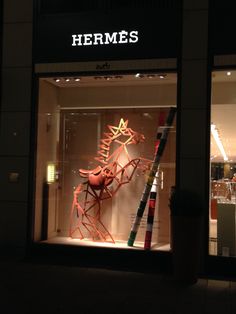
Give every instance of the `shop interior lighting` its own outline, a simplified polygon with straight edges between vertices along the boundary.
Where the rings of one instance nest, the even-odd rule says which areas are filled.
[[[47,166],[47,183],[50,184],[54,183],[55,181],[55,164],[53,163],[49,163]]]
[[[107,80],[107,81],[115,79],[121,79],[124,77],[122,76],[119,75],[115,76],[95,76],[94,79],[97,80]]]
[[[227,73],[227,76],[231,76],[231,72],[229,70]]]
[[[157,77],[160,77],[158,78],[162,79],[166,78],[167,74],[147,74],[145,75],[138,73],[134,75],[136,78],[142,78],[146,77],[150,79]]]
[[[217,129],[215,125],[213,124],[211,124],[211,133],[217,145],[217,146],[220,151],[222,156],[223,156],[224,161],[228,161],[228,158],[225,152],[223,145],[219,136],[218,130]]]
[[[167,74],[145,74],[138,73],[134,74],[134,77],[140,79],[152,79],[157,78],[162,79],[166,78]],[[94,80],[104,80],[109,81],[115,79],[113,80],[123,79],[123,76],[121,75],[116,75],[112,76],[108,75],[110,76],[93,76]],[[82,78],[78,77],[65,77],[63,78],[54,78],[54,81],[57,83],[61,82],[63,80],[68,83],[72,81],[75,82],[80,82]],[[230,74],[232,73],[230,72],[229,72]],[[227,75],[229,75],[228,73]]]
[[[138,73],[134,75],[136,79],[137,78],[144,78],[145,76],[145,75]]]

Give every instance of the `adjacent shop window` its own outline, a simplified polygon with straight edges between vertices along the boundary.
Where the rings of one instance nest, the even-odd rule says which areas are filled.
[[[175,119],[169,129],[167,140],[145,209],[133,245],[129,247],[127,244],[145,186],[148,181],[155,153],[158,149],[157,134],[161,135],[171,107],[176,107],[176,74],[145,73],[133,75],[57,77],[39,79],[37,154],[36,171],[34,240],[53,243],[88,246],[101,246],[117,248],[144,249],[146,237],[146,248],[164,250],[168,250],[170,246],[169,210],[168,206],[170,190],[175,183],[176,124]]]
[[[211,162],[210,207],[209,215],[210,233],[210,246],[209,250],[211,255],[229,256],[236,256],[236,137],[235,128],[236,106],[236,70],[229,70],[213,72],[212,79],[212,94],[211,117]]]

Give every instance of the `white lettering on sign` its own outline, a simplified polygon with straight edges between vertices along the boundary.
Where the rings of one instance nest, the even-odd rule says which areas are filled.
[[[99,33],[77,34],[73,34],[72,37],[72,46],[83,46],[100,45],[121,44],[126,44],[130,43],[132,44],[137,43],[139,39],[138,35],[138,31],[130,31],[130,32],[123,30],[119,31],[121,32],[105,33]]]

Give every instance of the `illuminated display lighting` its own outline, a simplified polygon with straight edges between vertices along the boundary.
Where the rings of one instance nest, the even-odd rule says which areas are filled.
[[[50,184],[55,182],[55,164],[51,163],[50,162],[47,166],[47,183]]]
[[[211,133],[216,143],[218,148],[221,153],[221,154],[223,157],[224,161],[228,161],[228,158],[225,152],[223,145],[219,136],[218,130],[217,130],[215,125],[213,124],[211,124]]]

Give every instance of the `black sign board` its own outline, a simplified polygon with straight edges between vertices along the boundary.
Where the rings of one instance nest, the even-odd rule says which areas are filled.
[[[35,25],[34,52],[34,63],[70,62],[89,61],[143,59],[177,57],[180,32],[180,10],[166,9],[158,11],[142,10],[130,10],[120,10],[109,12],[94,11],[71,14],[44,14],[38,15]],[[82,36],[82,43],[86,42],[87,44],[73,45],[73,39],[72,35]],[[105,37],[103,37],[103,42],[95,39],[94,34],[102,34],[110,39],[105,43]],[[123,30],[123,41],[120,43],[120,35]],[[114,33],[118,35],[114,41]],[[136,41],[135,34],[139,37]]]

